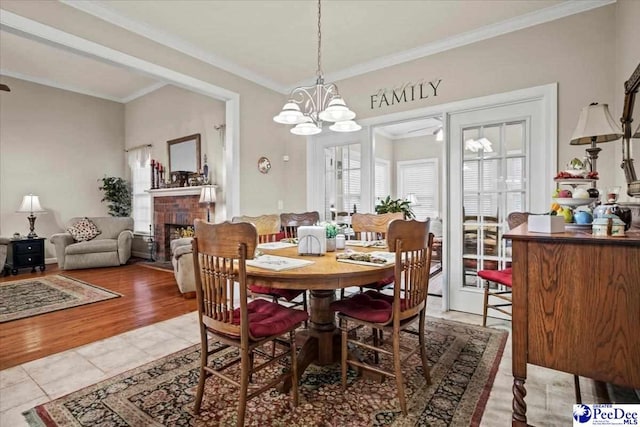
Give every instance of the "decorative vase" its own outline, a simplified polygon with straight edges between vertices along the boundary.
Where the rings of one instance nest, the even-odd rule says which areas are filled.
[[[328,252],[332,252],[336,250],[336,241],[335,237],[333,238],[327,238],[326,241],[326,251]]]

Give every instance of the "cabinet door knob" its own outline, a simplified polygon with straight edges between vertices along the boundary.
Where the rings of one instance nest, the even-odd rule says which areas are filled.
[[[28,261],[32,261],[32,258],[28,258]]]
[[[28,250],[31,250],[33,248],[30,246],[28,246]]]

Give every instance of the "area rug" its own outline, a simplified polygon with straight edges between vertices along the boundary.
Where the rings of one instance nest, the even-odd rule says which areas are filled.
[[[42,277],[0,283],[0,323],[6,322],[69,308],[119,297],[121,295],[73,278],[61,275],[51,275]]]
[[[466,426],[479,424],[506,343],[507,332],[428,317],[427,329],[428,359],[431,370],[432,384],[428,386],[424,379],[418,354],[408,360],[403,367],[409,413],[406,417],[400,412],[394,380],[376,381],[359,377],[350,370],[347,390],[341,391],[339,364],[322,367],[310,366],[301,378],[299,405],[291,411],[289,395],[270,390],[248,402],[245,426]],[[236,425],[237,388],[218,382],[213,376],[207,380],[201,414],[196,417],[192,413],[198,377],[199,348],[194,346],[34,408],[24,413],[30,426],[231,426]],[[236,352],[227,348],[215,363],[221,365]],[[417,338],[403,333],[403,345],[417,345]],[[257,373],[254,382],[261,380]]]

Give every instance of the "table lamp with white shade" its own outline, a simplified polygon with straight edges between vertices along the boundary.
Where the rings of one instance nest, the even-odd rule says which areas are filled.
[[[27,212],[31,214],[28,217],[29,222],[30,226],[30,231],[27,237],[30,238],[34,238],[38,237],[35,231],[35,222],[36,218],[35,213],[47,213],[41,206],[39,201],[39,197],[30,193],[30,194],[24,196],[21,204],[17,211],[18,212]]]
[[[207,222],[210,222],[210,206],[216,203],[216,197],[215,186],[209,185],[202,186],[199,202],[202,205],[206,205],[207,209]]]

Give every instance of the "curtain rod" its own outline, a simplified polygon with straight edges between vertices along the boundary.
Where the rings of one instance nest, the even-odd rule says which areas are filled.
[[[142,144],[144,145],[140,145],[123,150],[126,152],[128,152],[135,149],[146,147],[152,147],[152,144]]]

